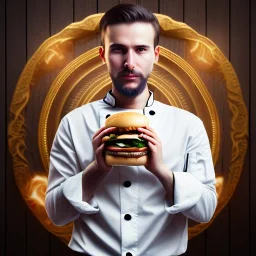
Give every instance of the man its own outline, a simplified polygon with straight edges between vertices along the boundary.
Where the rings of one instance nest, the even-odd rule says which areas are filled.
[[[112,89],[103,100],[90,103],[71,112],[62,119],[54,140],[51,152],[49,180],[46,198],[46,208],[50,218],[57,225],[63,225],[74,220],[74,228],[69,246],[75,251],[96,256],[112,256],[116,255],[129,256],[157,256],[180,255],[186,251],[188,238],[187,229],[187,218],[200,222],[210,221],[216,207],[215,175],[208,138],[202,122],[191,113],[161,103],[153,99],[153,93],[148,90],[147,80],[159,55],[159,25],[155,16],[141,6],[123,4],[111,8],[103,17],[100,24],[102,43],[99,52],[101,59],[106,63],[112,82]],[[148,140],[149,148],[149,160],[145,166],[107,166],[104,160],[102,138],[107,134],[114,131],[116,127],[104,128],[105,118],[114,113],[127,110],[142,113],[150,119],[150,127],[138,129],[142,138]]]

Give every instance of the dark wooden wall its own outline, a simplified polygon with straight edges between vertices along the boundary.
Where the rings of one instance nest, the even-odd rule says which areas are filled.
[[[184,21],[200,33],[212,39],[220,48],[233,65],[239,78],[245,102],[249,112],[249,128],[250,142],[240,182],[233,197],[228,205],[205,232],[189,241],[187,256],[201,256],[256,255],[256,205],[256,154],[256,50],[256,1],[252,0],[132,0],[128,1],[108,0],[7,0],[0,2],[0,120],[1,124],[0,143],[0,239],[0,255],[40,256],[53,255],[75,255],[65,244],[45,230],[39,222],[27,208],[17,188],[13,175],[12,160],[7,148],[7,129],[10,103],[18,78],[26,63],[43,41],[74,21],[78,21],[91,14],[105,11],[110,7],[120,2],[128,2],[141,4],[154,12],[168,15],[177,20]],[[95,42],[91,42],[92,47]]]

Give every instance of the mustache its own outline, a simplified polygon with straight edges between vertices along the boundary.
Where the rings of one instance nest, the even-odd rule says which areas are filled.
[[[134,70],[130,70],[126,68],[125,69],[119,72],[118,74],[119,76],[132,75],[141,76],[141,73],[133,69]]]

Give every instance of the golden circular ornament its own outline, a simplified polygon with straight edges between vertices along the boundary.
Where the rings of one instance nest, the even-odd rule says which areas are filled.
[[[35,215],[48,230],[68,243],[72,230],[72,223],[62,227],[58,227],[52,224],[47,215],[44,206],[44,200],[46,188],[49,163],[49,153],[53,139],[61,118],[67,113],[77,107],[92,101],[102,98],[111,87],[111,81],[105,66],[98,57],[98,47],[91,49],[69,63],[68,53],[73,52],[75,42],[82,38],[86,40],[93,37],[97,37],[99,33],[99,21],[103,14],[94,14],[79,22],[73,23],[57,34],[46,40],[38,49],[27,63],[18,81],[10,107],[11,118],[8,129],[8,135],[9,149],[12,155],[15,178],[20,191],[28,206]],[[198,70],[207,73],[214,73],[224,81],[227,105],[230,112],[230,164],[226,174],[218,173],[217,178],[218,205],[215,213],[210,223],[198,224],[189,227],[189,238],[196,236],[210,225],[214,219],[227,204],[233,194],[239,180],[247,147],[248,123],[247,111],[242,96],[238,80],[232,66],[219,49],[213,42],[198,33],[184,23],[178,22],[165,15],[157,14],[161,29],[161,36],[168,38],[175,38],[184,42],[186,50],[188,61],[168,49],[161,47],[160,57],[148,81],[149,87],[154,92],[155,98],[165,103],[185,109],[198,115],[204,122],[210,141],[214,161],[215,165],[224,153],[221,149],[221,127],[216,103],[204,82],[199,74]],[[28,158],[29,152],[27,145],[26,115],[33,86],[38,86],[40,80],[45,74],[60,71],[47,93],[42,107],[40,111],[40,119],[38,123],[38,131],[32,131],[38,134],[38,147],[41,160],[43,164],[40,171],[31,170]]]

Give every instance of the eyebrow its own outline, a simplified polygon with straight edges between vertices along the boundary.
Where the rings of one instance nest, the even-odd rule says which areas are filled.
[[[110,47],[111,48],[122,47],[126,47],[124,45],[120,44],[113,43],[115,44],[111,44]]]
[[[125,45],[116,43],[114,43],[110,45],[110,48],[123,47],[127,47]],[[147,48],[147,49],[151,47],[148,45],[135,45],[134,47],[138,48],[142,47],[143,48]]]

